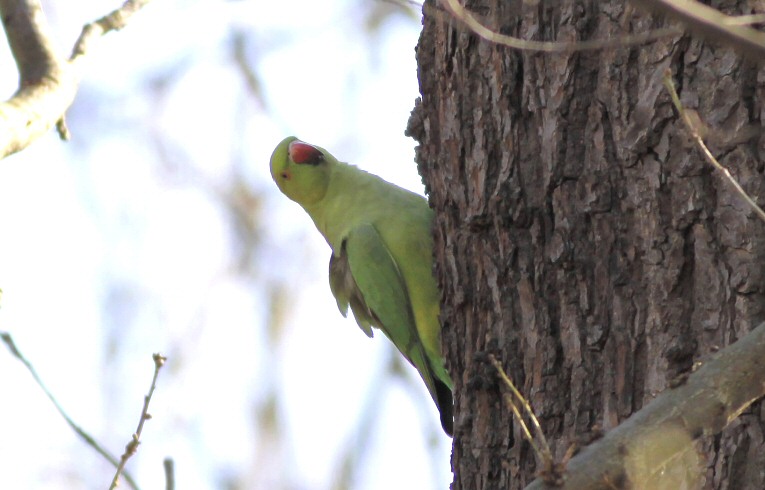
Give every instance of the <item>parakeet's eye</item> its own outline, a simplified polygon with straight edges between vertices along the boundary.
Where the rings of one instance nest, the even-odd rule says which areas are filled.
[[[302,164],[317,165],[324,160],[324,156],[320,150],[313,146],[299,141],[294,141],[289,144],[289,156],[292,161],[297,164]]]

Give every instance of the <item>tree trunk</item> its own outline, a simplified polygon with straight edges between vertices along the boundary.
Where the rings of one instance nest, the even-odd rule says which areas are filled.
[[[506,404],[487,354],[494,354],[530,401],[558,460],[598,424],[607,432],[649,402],[674,379],[765,320],[763,289],[765,226],[694,147],[661,82],[669,67],[685,107],[697,111],[712,151],[762,206],[765,140],[761,125],[764,72],[732,51],[685,35],[640,46],[559,54],[521,52],[490,43],[469,32],[430,0],[425,5],[424,28],[417,49],[421,98],[413,112],[407,132],[420,143],[417,158],[436,217],[434,228],[436,273],[442,292],[443,346],[455,385],[454,490],[522,488],[533,480],[539,465]],[[465,6],[496,32],[547,42],[612,38],[666,26],[664,21],[615,1],[569,0],[535,2],[479,0]],[[703,489],[765,489],[765,415],[757,402],[719,435],[701,439]],[[751,14],[754,2],[726,2],[726,14]]]

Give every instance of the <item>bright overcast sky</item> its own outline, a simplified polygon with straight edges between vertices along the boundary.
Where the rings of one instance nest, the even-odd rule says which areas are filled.
[[[267,162],[275,144],[290,133],[328,149],[337,156],[409,189],[423,192],[413,159],[414,142],[402,134],[418,91],[414,53],[421,22],[402,13],[390,15],[378,31],[366,32],[365,13],[382,5],[371,2],[153,0],[124,31],[109,34],[89,58],[81,90],[68,118],[74,141],[62,144],[52,133],[19,154],[0,162],[0,330],[10,332],[69,415],[118,455],[135,427],[152,371],[151,353],[161,352],[170,358],[161,375],[139,451],[127,466],[143,489],[163,487],[162,459],[170,455],[176,463],[177,489],[224,488],[233,480],[247,488],[326,489],[338,472],[340,454],[347,450],[362,457],[351,489],[448,488],[450,440],[440,430],[437,411],[413,369],[403,378],[385,375],[392,352],[382,334],[370,341],[351,320],[341,318],[326,282],[329,249],[300,207],[280,195],[270,179]],[[107,488],[112,474],[108,466],[69,429],[23,367],[5,348],[0,349],[0,386],[6,395],[0,407],[0,488]],[[235,169],[238,181],[260,199],[253,276],[231,274],[240,243],[217,191],[229,184]],[[69,50],[82,25],[121,2],[43,2],[64,52]],[[232,32],[246,33],[246,56],[261,84],[262,104],[249,93],[229,49]],[[275,345],[267,324],[270,284],[286,287],[285,322]],[[7,99],[13,92],[17,76],[5,47],[0,52],[0,88]],[[362,449],[356,429],[365,416],[363,404],[370,404],[377,422]],[[273,415],[262,407],[269,394],[277,394]],[[277,419],[274,435],[261,421]]]

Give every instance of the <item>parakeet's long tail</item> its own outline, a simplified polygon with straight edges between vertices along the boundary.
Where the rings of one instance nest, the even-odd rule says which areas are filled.
[[[436,401],[440,414],[440,419],[443,430],[450,436],[453,437],[453,426],[454,422],[453,417],[453,397],[452,392],[446,384],[434,376],[433,378],[436,395]]]

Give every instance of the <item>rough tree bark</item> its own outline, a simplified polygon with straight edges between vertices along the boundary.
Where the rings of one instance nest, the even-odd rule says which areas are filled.
[[[678,375],[764,321],[765,226],[702,159],[677,116],[661,83],[664,70],[671,69],[684,105],[698,113],[712,151],[762,207],[765,196],[765,134],[761,126],[765,72],[730,49],[685,36],[645,45],[598,51],[549,54],[513,51],[479,39],[451,20],[431,0],[426,3],[423,31],[417,49],[421,98],[410,119],[408,131],[419,143],[417,158],[436,217],[434,228],[437,277],[442,291],[443,344],[457,394],[452,489],[522,488],[533,480],[538,469],[528,443],[521,438],[486,356],[492,352],[531,402],[558,459],[597,424],[608,431],[649,402]],[[567,41],[612,37],[666,26],[662,18],[626,9],[624,2],[584,0],[524,1],[478,0],[465,5],[495,31],[528,39]],[[703,489],[765,489],[765,413],[757,402],[721,434],[701,441]],[[753,13],[756,2],[712,2],[712,6],[732,15]]]

